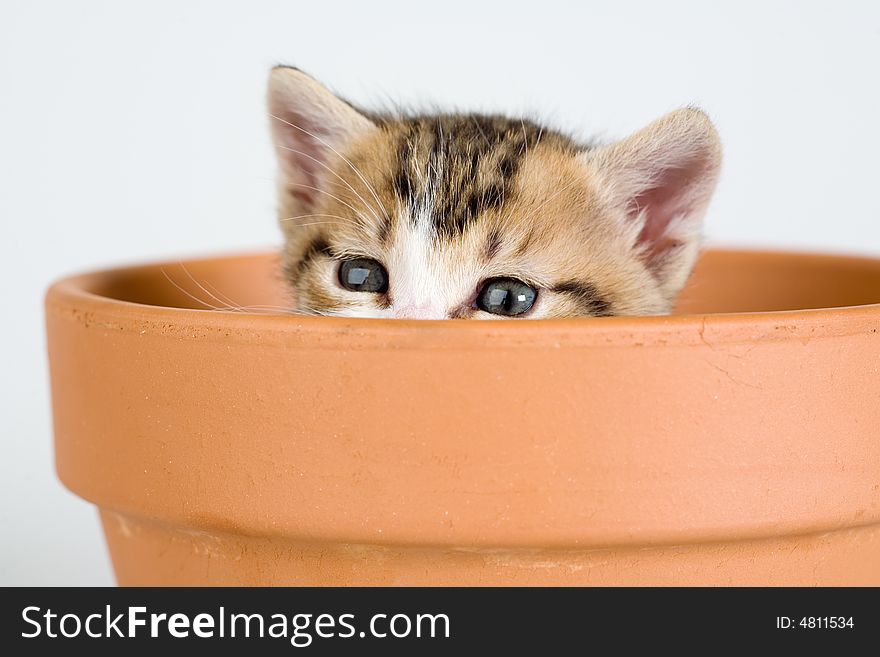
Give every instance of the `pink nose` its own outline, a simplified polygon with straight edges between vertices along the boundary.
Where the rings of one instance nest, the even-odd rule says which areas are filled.
[[[403,319],[446,319],[446,314],[444,310],[427,302],[411,304],[395,309],[394,316]]]

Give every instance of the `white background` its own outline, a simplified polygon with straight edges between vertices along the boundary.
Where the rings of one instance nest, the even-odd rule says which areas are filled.
[[[109,584],[112,576],[94,510],[61,487],[54,477],[41,298],[50,279],[72,271],[139,260],[268,246],[280,242],[273,216],[273,167],[263,103],[266,72],[275,63],[295,63],[358,103],[433,102],[447,107],[531,112],[584,134],[621,135],[680,105],[699,104],[715,119],[725,144],[725,168],[706,226],[709,242],[879,253],[880,245],[880,2],[823,2],[649,2],[499,2],[268,2],[128,2],[0,0],[0,203],[3,318],[0,369],[0,584]]]

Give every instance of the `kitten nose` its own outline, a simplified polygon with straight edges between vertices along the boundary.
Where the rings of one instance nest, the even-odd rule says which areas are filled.
[[[395,316],[401,319],[446,319],[446,311],[429,302],[422,302],[420,303],[413,303],[396,309]]]

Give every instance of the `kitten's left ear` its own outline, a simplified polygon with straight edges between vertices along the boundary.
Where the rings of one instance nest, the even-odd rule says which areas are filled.
[[[623,211],[633,246],[657,280],[665,296],[671,302],[684,284],[698,256],[702,220],[717,182],[721,160],[721,146],[717,132],[707,116],[698,109],[681,109],[668,114],[627,138],[607,146],[585,152],[581,157],[598,173],[612,205]]]
[[[350,142],[377,126],[369,119],[308,75],[295,68],[277,65],[270,73],[268,88],[268,103],[273,139],[282,175],[282,180],[305,213],[312,210],[328,177],[328,168]]]

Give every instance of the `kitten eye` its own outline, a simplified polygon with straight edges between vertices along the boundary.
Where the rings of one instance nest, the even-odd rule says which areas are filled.
[[[535,289],[523,282],[513,278],[496,278],[488,281],[484,284],[477,297],[477,306],[482,310],[494,314],[508,316],[515,316],[525,313],[532,307],[537,293]]]
[[[358,258],[344,261],[340,265],[338,275],[341,285],[347,289],[358,292],[385,293],[388,288],[388,275],[382,264],[375,260],[364,258]]]

